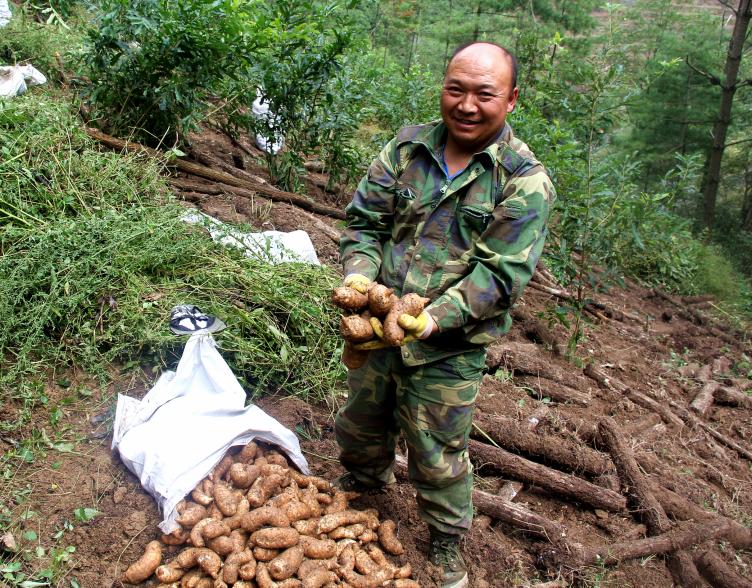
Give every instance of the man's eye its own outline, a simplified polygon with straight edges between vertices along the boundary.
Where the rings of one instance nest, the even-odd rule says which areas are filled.
[[[480,93],[479,96],[480,100],[484,101],[488,101],[494,99],[495,95],[491,93]]]
[[[446,91],[452,96],[457,97],[463,95],[463,91],[457,88],[447,88]]]

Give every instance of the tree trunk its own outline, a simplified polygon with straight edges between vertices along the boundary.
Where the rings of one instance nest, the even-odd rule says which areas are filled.
[[[748,160],[747,168],[745,172],[745,185],[742,209],[741,226],[743,230],[752,231],[752,162]]]
[[[706,227],[712,228],[715,217],[715,207],[720,181],[721,165],[725,146],[727,131],[731,121],[731,114],[741,60],[743,48],[752,12],[751,0],[739,0],[734,28],[728,49],[723,80],[721,84],[721,98],[718,116],[712,132],[713,142],[708,154],[706,162],[703,189],[703,220]]]
[[[480,25],[481,3],[481,1],[479,0],[477,6],[476,13],[475,26],[473,34],[473,41],[479,41],[480,28],[479,30]]]

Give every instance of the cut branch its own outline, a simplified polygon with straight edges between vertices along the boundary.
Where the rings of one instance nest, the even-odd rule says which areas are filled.
[[[584,370],[584,373],[595,380],[602,386],[609,390],[618,392],[625,395],[636,404],[659,414],[666,424],[672,425],[678,429],[682,429],[685,423],[670,410],[662,404],[647,396],[633,390],[617,379],[609,376],[592,364],[588,364]]]
[[[573,559],[577,558],[574,563],[579,566],[584,566],[598,564],[613,565],[626,560],[675,552],[710,540],[717,540],[725,537],[729,533],[730,527],[728,520],[716,519],[708,522],[696,523],[686,523],[675,527],[667,533],[632,541],[620,542],[608,545],[584,548],[577,553],[563,553],[560,548],[550,546],[541,552],[541,557],[546,564],[552,567],[559,567],[563,565],[572,565]]]
[[[720,588],[752,588],[752,582],[739,574],[721,558],[721,556],[714,550],[709,549],[695,556],[695,562],[704,577],[710,581],[712,586]]]
[[[752,549],[752,530],[731,519],[709,512],[682,496],[672,491],[654,483],[652,489],[654,494],[668,515],[678,520],[692,520],[700,522],[706,522],[714,520],[720,517],[729,522],[730,530],[725,538],[737,549]]]
[[[690,407],[697,413],[704,416],[712,406],[714,401],[714,396],[720,385],[714,381],[708,381],[694,399],[691,403]]]
[[[574,499],[594,507],[614,512],[620,512],[626,508],[626,499],[621,495],[586,481],[576,476],[564,473],[528,460],[502,449],[473,440],[469,444],[471,459],[481,468],[486,467],[500,472],[507,476],[525,483],[535,485],[560,495]]]
[[[268,185],[252,182],[221,171],[217,171],[205,166],[179,159],[167,160],[164,154],[158,151],[133,142],[126,141],[112,137],[94,129],[89,128],[85,129],[89,136],[111,148],[145,154],[164,162],[166,166],[175,167],[183,172],[201,177],[233,187],[255,192],[264,197],[274,201],[288,203],[306,210],[335,218],[344,220],[346,217],[344,212],[338,209],[319,204],[300,195],[276,189]]]
[[[582,444],[578,444],[563,438],[556,436],[531,433],[522,423],[510,418],[498,417],[493,419],[488,417],[476,414],[475,420],[484,433],[500,446],[512,452],[518,452],[541,459],[546,462],[561,466],[571,472],[581,472],[594,475],[600,475],[613,472],[613,466],[606,456]],[[473,429],[470,436],[480,441],[485,438],[482,434]]]
[[[748,460],[752,462],[752,453],[731,439],[724,435],[713,429],[685,408],[674,401],[670,401],[670,405],[679,416],[688,424],[695,428],[701,428],[720,442],[733,449]]]
[[[557,523],[535,513],[520,505],[479,490],[474,490],[472,494],[473,504],[478,512],[500,521],[510,526],[521,529],[533,535],[543,538],[556,545],[563,545],[566,551],[566,528]],[[394,473],[397,478],[408,479],[406,459],[401,456],[396,456]]]

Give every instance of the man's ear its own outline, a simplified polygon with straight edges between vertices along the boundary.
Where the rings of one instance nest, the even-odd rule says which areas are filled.
[[[519,88],[515,87],[512,92],[507,106],[507,112],[510,113],[514,110],[519,93]]]

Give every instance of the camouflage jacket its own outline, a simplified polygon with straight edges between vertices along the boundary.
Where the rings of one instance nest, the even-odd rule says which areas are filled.
[[[397,295],[415,292],[432,300],[426,310],[435,320],[440,333],[401,348],[406,365],[419,365],[490,343],[508,331],[512,324],[509,310],[532,275],[544,245],[550,208],[556,196],[553,186],[544,169],[524,143],[516,138],[507,124],[496,141],[481,152],[474,155],[463,172],[449,180],[440,163],[446,130],[442,122],[403,128],[372,163],[346,209],[347,226],[339,246],[345,274],[359,273],[395,289]]]

